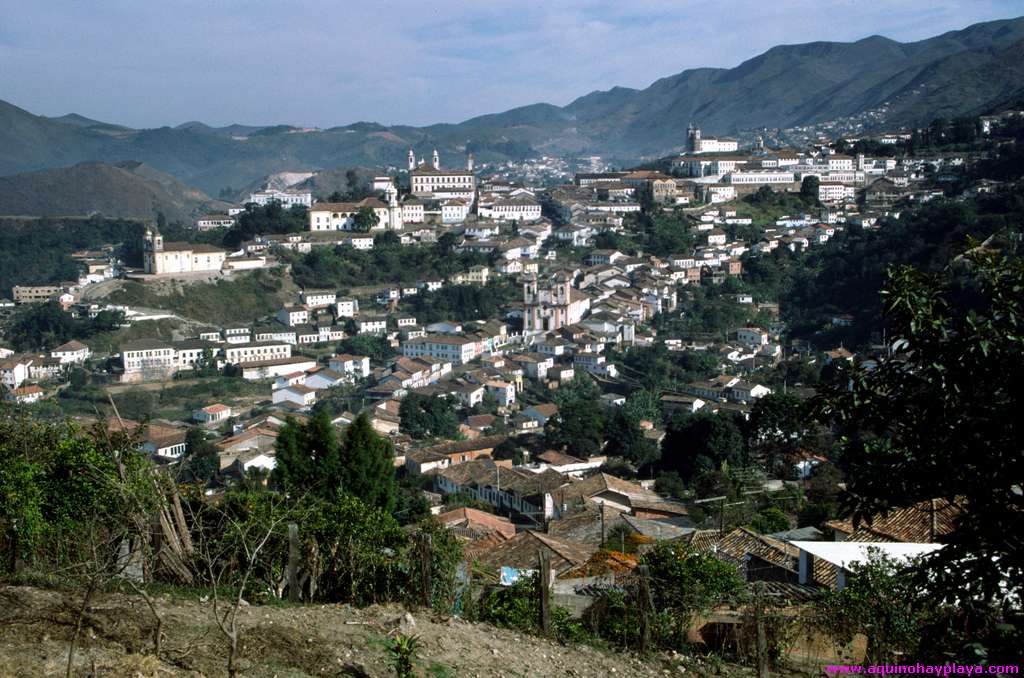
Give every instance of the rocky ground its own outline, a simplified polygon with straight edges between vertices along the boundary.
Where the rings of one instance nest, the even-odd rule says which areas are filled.
[[[438,677],[627,676],[645,677],[677,675],[753,675],[749,670],[663,654],[646,658],[585,646],[563,646],[544,639],[420,611],[409,612],[394,605],[361,609],[335,605],[309,606],[243,606],[239,619],[242,635],[242,675],[288,678],[306,676],[395,676],[387,650],[389,639],[400,633],[420,636],[418,675]],[[156,599],[163,626],[163,647],[159,658],[153,655],[154,616],[140,597],[108,594],[98,596],[87,611],[72,672],[75,676],[219,676],[227,674],[227,642],[214,623],[212,602],[164,595]],[[81,603],[81,596],[26,587],[0,588],[0,676],[64,675],[69,643]]]

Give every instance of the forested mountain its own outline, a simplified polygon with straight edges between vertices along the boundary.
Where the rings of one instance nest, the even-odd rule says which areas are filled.
[[[241,187],[275,172],[312,170],[349,165],[402,165],[409,146],[425,156],[435,146],[452,163],[470,148],[481,161],[521,157],[538,152],[550,154],[597,153],[624,161],[665,154],[683,147],[686,126],[693,120],[709,134],[730,134],[762,127],[781,128],[818,123],[871,112],[878,125],[923,123],[938,115],[977,114],[1018,102],[1024,95],[1024,18],[982,23],[915,43],[900,43],[877,35],[851,43],[820,42],[778,46],[733,68],[698,68],[663,78],[640,90],[619,87],[586,95],[563,107],[540,103],[451,124],[388,127],[365,122],[311,132],[286,125],[212,127],[196,121],[170,128],[135,130],[91,120],[75,114],[54,118],[38,116],[0,101],[0,175],[64,166],[91,159],[110,163],[136,159],[215,195],[226,186]]]
[[[154,219],[161,211],[169,221],[189,222],[200,213],[226,209],[227,203],[213,200],[201,191],[188,187],[175,178],[137,161],[125,161],[113,165],[97,162],[84,162],[71,166],[0,177],[0,216],[86,216],[97,213],[110,217],[133,219]]]

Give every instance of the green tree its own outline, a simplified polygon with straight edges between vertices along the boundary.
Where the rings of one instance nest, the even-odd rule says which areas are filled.
[[[394,505],[396,489],[393,459],[394,451],[391,442],[374,431],[367,415],[363,412],[346,428],[341,444],[343,462],[340,469],[341,488],[371,506],[390,512]]]
[[[718,605],[737,599],[742,593],[745,584],[735,568],[711,554],[699,554],[693,551],[684,543],[676,541],[659,543],[642,558],[642,563],[648,566],[652,580],[659,582],[652,589],[656,609],[668,618],[667,640],[671,646],[678,647],[685,643],[691,621],[695,616],[708,611]]]
[[[829,591],[815,604],[809,621],[814,628],[823,630],[839,643],[846,645],[853,641],[856,634],[863,634],[867,639],[864,664],[883,664],[913,654],[917,648],[924,615],[922,607],[934,609],[934,605],[928,602],[928,594],[914,582],[911,568],[897,564],[877,551],[866,561],[853,565],[847,585],[840,591]]]
[[[450,397],[431,395],[427,396],[410,392],[401,402],[399,412],[401,429],[415,439],[438,438],[455,438],[459,436],[459,425],[454,404]]]
[[[373,208],[368,206],[360,207],[353,219],[355,228],[353,229],[358,232],[368,232],[378,225],[381,220]]]
[[[809,175],[804,177],[801,183],[800,197],[808,206],[815,206],[819,204],[819,193],[820,181],[818,177],[813,175]]]
[[[934,593],[953,601],[969,599],[995,600],[1020,593],[1024,577],[1024,542],[1006,536],[1024,534],[1024,501],[1019,490],[1024,479],[1024,459],[1019,445],[1024,436],[1020,407],[1020,386],[1024,381],[1024,262],[977,247],[940,274],[928,274],[906,266],[890,270],[883,295],[894,355],[880,361],[873,370],[856,365],[835,386],[823,386],[816,403],[820,417],[839,431],[840,465],[846,473],[849,492],[846,508],[858,522],[886,510],[942,497],[962,508],[946,547],[924,562],[936,579],[928,585]]]
[[[552,396],[553,402],[561,408],[572,402],[579,401],[595,403],[602,393],[592,378],[585,373],[579,372],[574,375],[573,379],[560,385]]]
[[[662,446],[661,459],[658,466],[661,471],[675,471],[688,482],[700,473],[719,469],[724,465],[736,465],[743,461],[745,448],[741,432],[731,417],[725,414],[698,413],[691,415],[678,415],[670,422]]]
[[[545,438],[548,444],[555,448],[564,448],[566,453],[581,459],[585,459],[600,452],[602,447],[604,426],[604,414],[594,403],[583,400],[574,400],[561,407],[556,415],[548,420],[545,429]]]
[[[657,446],[646,439],[637,419],[623,407],[615,407],[610,410],[605,419],[604,435],[606,442],[604,452],[611,456],[621,456],[637,468],[643,467],[656,461],[660,452]]]
[[[496,460],[512,460],[514,465],[521,465],[524,461],[524,456],[522,447],[515,442],[512,438],[507,438],[492,449],[492,457]]]
[[[786,514],[776,507],[769,507],[759,512],[751,521],[750,526],[755,530],[763,534],[768,534],[785,531],[791,528],[790,522]]]
[[[322,411],[317,413],[304,426],[290,416],[279,432],[275,447],[276,464],[272,476],[277,484],[292,493],[310,493],[322,497],[332,497],[342,490],[349,491],[342,475],[342,448],[338,441],[336,432],[328,414]],[[346,463],[352,462],[346,458]]]
[[[205,485],[213,479],[219,470],[219,452],[216,446],[208,440],[204,432],[196,427],[191,427],[186,434],[186,449],[183,461],[183,469],[188,479]]]

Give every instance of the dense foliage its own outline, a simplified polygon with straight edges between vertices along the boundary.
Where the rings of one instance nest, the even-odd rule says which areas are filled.
[[[1020,385],[1024,379],[1020,357],[1024,343],[1024,262],[979,248],[954,263],[942,274],[929,274],[905,266],[891,270],[882,298],[893,335],[892,354],[872,369],[862,365],[851,369],[838,386],[824,389],[817,404],[822,417],[838,429],[842,451],[840,463],[848,475],[849,500],[855,519],[863,519],[894,506],[905,506],[938,498],[962,508],[947,546],[928,564],[938,575],[932,589],[952,601],[971,597],[988,602],[1001,600],[1009,594],[1019,596],[1024,576],[1024,550],[1015,535],[1024,534],[1024,506],[1019,489],[1024,481],[1024,459],[1020,453]]]
[[[408,394],[402,399],[399,411],[401,430],[415,439],[437,438],[452,439],[459,437],[459,423],[454,402],[450,397],[433,395],[427,396],[413,392]]]
[[[98,333],[114,331],[124,323],[124,313],[119,311],[102,311],[92,318],[86,317],[77,318],[64,311],[56,301],[44,303],[28,305],[21,308],[9,322],[5,332],[7,338],[14,348],[21,351],[52,349],[72,339],[85,340]]]
[[[78,281],[79,265],[69,254],[84,249],[96,249],[107,244],[125,243],[130,246],[140,246],[143,225],[137,222],[94,217],[89,219],[69,219],[47,218],[25,222],[5,220],[0,229],[0,296],[7,297],[14,285],[33,285],[52,284],[67,281]],[[141,263],[141,250],[135,262],[131,253],[125,253],[129,263]]]
[[[446,278],[473,265],[486,264],[488,260],[483,255],[472,253],[453,253],[450,240],[440,240],[436,245],[415,247],[384,241],[370,250],[359,250],[346,246],[315,248],[294,263],[292,273],[295,282],[301,286],[318,288],[331,287],[340,289],[363,285],[386,283],[415,283],[420,281]]]

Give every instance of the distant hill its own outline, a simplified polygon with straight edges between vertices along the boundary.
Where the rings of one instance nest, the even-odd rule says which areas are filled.
[[[410,145],[422,156],[438,147],[444,164],[461,165],[468,149],[481,161],[510,159],[535,154],[595,153],[626,162],[681,150],[687,125],[694,121],[708,134],[735,134],[760,128],[788,128],[872,113],[869,121],[880,127],[928,123],[933,117],[983,113],[1024,97],[1024,18],[982,23],[918,42],[902,43],[875,35],[852,43],[822,42],[777,46],[731,69],[698,67],[661,79],[641,90],[619,87],[588,94],[563,107],[540,103],[451,124],[422,127],[392,126],[363,122],[321,130],[305,130],[288,125],[211,127],[195,121],[172,128],[134,130],[73,115],[46,119],[0,101],[0,175],[63,166],[89,159],[109,163],[135,159],[214,195],[226,187],[240,188],[281,171],[310,171],[343,166],[403,166]]]
[[[143,219],[155,219],[157,212],[163,212],[169,221],[188,222],[198,214],[226,209],[227,203],[213,200],[203,192],[187,187],[175,178],[137,161],[128,161],[113,165],[97,162],[80,163],[72,166],[0,177],[0,215],[39,216],[81,216],[97,213],[112,217]]]

